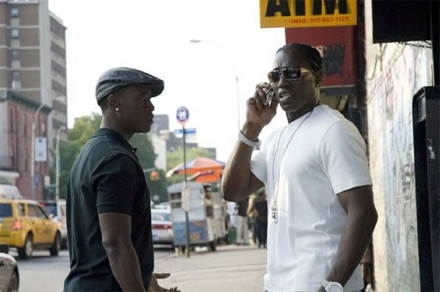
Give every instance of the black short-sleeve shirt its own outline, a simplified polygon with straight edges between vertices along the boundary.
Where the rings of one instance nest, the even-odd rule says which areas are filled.
[[[67,217],[68,239],[70,259],[70,272],[65,281],[64,291],[122,291],[111,270],[107,256],[102,244],[102,238],[99,223],[98,214],[111,212],[122,213],[131,215],[132,221],[131,239],[139,260],[145,289],[148,289],[151,276],[154,266],[154,261],[151,228],[150,196],[142,168],[139,163],[132,147],[117,131],[102,128],[97,130],[81,151],[72,168],[69,178],[67,192]]]

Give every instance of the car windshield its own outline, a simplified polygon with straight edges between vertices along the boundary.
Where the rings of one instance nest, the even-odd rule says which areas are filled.
[[[161,221],[171,221],[171,215],[170,213],[160,212],[152,212],[152,220]]]
[[[0,204],[0,217],[12,217],[12,208],[11,204]]]
[[[48,214],[53,214],[55,216],[57,215],[57,211],[56,204],[46,204],[48,203],[44,204],[44,208],[45,208]]]

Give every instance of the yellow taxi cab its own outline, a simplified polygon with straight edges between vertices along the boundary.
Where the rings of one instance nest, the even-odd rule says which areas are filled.
[[[19,257],[24,259],[32,257],[33,249],[48,249],[51,256],[57,256],[61,247],[61,234],[57,224],[51,220],[44,209],[36,201],[28,200],[0,199],[0,243],[4,243],[17,249]]]

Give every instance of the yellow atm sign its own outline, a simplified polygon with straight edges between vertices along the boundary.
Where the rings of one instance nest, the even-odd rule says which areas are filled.
[[[340,26],[353,26],[357,24],[357,0],[260,0],[260,22],[262,28],[281,27],[317,27]]]

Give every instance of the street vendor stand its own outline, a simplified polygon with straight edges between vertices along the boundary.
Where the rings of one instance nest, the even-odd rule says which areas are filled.
[[[211,251],[215,251],[217,238],[216,231],[216,221],[214,213],[214,201],[211,196],[205,192],[203,185],[192,182],[187,182],[187,188],[189,191],[189,208],[188,212],[189,236],[189,243],[191,247],[200,246],[207,246]],[[183,183],[179,183],[169,186],[167,189],[170,201],[171,211],[171,216],[173,224],[174,244],[177,247],[184,247],[186,244],[186,230],[185,213],[183,201]]]

